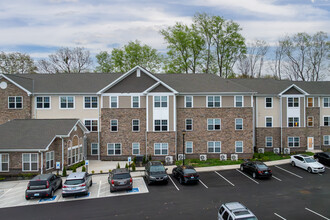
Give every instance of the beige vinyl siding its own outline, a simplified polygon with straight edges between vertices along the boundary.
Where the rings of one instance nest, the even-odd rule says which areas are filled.
[[[273,119],[273,127],[280,127],[280,99],[276,97],[273,97],[273,107],[271,108],[265,108],[265,97],[256,97],[257,107],[257,116],[258,118],[257,123],[258,121],[257,127],[265,127],[265,117],[267,116],[271,116]]]
[[[305,108],[304,101],[304,97],[300,97],[300,127],[304,127],[304,121],[305,119],[304,114],[306,110]]]
[[[234,96],[222,96],[222,107],[233,107],[234,105]]]
[[[177,108],[184,108],[184,98],[185,100],[184,96],[177,96]]]
[[[206,96],[194,96],[193,99],[193,107],[196,108],[205,108],[206,106]]]
[[[104,96],[102,97],[103,103],[103,108],[109,108],[109,103],[110,99],[109,101],[109,96]]]
[[[119,108],[131,108],[131,96],[120,96],[118,97],[119,103]]]
[[[244,96],[244,107],[251,107],[251,96]]]
[[[287,99],[288,98],[284,97],[282,99],[282,127],[287,127]]]
[[[146,96],[140,96],[140,108],[146,108]]]

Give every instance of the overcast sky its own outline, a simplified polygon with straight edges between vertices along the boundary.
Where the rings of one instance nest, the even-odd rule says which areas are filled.
[[[273,44],[279,37],[289,34],[300,32],[314,33],[321,30],[330,33],[330,18],[329,14],[330,0],[154,0],[37,0],[0,0],[0,51],[11,52],[15,51],[28,53],[35,58],[45,57],[61,46],[76,47],[85,47],[94,54],[106,50],[110,51],[113,47],[119,47],[130,41],[139,40],[161,51],[167,49],[159,30],[179,22],[190,24],[193,16],[196,12],[204,12],[214,15],[220,15],[227,19],[231,19],[239,23],[243,29],[242,33],[247,40],[262,39]]]

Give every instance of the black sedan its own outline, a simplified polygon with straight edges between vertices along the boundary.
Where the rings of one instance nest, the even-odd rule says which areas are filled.
[[[178,179],[180,183],[180,184],[193,183],[198,183],[199,179],[199,175],[196,171],[192,166],[178,166],[174,168],[172,172],[174,177]]]
[[[249,162],[245,162],[240,165],[240,170],[252,174],[252,177],[255,178],[269,178],[272,176],[272,172],[268,167],[268,166],[263,163],[259,161],[247,161]]]
[[[315,160],[319,161],[318,162],[323,164],[326,165],[330,166],[330,152],[323,152],[319,153],[316,153],[314,156]]]

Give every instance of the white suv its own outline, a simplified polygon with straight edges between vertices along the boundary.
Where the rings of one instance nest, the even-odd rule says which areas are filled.
[[[248,209],[245,206],[238,202],[229,202],[231,203],[226,203],[221,206],[218,211],[218,220],[257,220],[257,217]]]
[[[316,161],[310,156],[306,155],[302,155],[298,154],[299,155],[292,155],[290,161],[292,166],[296,166],[304,169],[311,173],[321,173],[325,172],[325,166],[320,163]]]

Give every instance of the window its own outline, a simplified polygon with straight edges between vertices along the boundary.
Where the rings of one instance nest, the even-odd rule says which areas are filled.
[[[330,135],[325,135],[323,138],[323,144],[326,145],[330,145]]]
[[[9,154],[0,154],[0,172],[8,172],[9,170]]]
[[[289,117],[288,120],[288,127],[299,127],[299,118],[297,117]]]
[[[307,126],[309,127],[313,127],[314,126],[313,121],[314,117],[313,119],[313,116],[308,116],[307,119]]]
[[[265,119],[266,127],[272,127],[272,122],[273,118],[271,117],[266,117]]]
[[[74,97],[72,96],[61,96],[60,99],[60,108],[63,109],[73,109],[74,107]]]
[[[265,146],[268,147],[273,147],[273,137],[272,136],[268,136],[265,138],[266,140]]]
[[[99,154],[98,151],[99,153],[99,148],[98,143],[91,143],[91,155],[98,155]]]
[[[209,141],[208,144],[208,153],[220,153],[221,151],[221,142],[219,141]]]
[[[116,119],[114,119],[110,121],[110,131],[115,132],[119,131],[118,130],[118,120]]]
[[[46,152],[46,169],[49,169],[54,168],[54,151],[50,151],[52,152]]]
[[[97,132],[98,130],[98,120],[96,119],[88,119],[84,121],[86,127],[89,131],[93,132]]]
[[[139,98],[141,97],[137,96],[132,96],[132,108],[139,108],[140,107],[139,104]]]
[[[236,118],[235,121],[235,130],[243,130],[243,119],[241,118]]]
[[[235,107],[243,107],[243,96],[235,96]]]
[[[271,97],[266,97],[265,100],[265,107],[268,108],[272,108],[273,106],[272,107],[273,98]]]
[[[133,119],[132,122],[132,131],[135,132],[139,132],[139,120],[137,119]]]
[[[294,97],[293,99],[293,97],[289,97],[288,100],[288,107],[299,107],[299,98],[298,97]]]
[[[312,97],[308,97],[308,107],[314,107],[314,98]]]
[[[132,143],[132,154],[135,155],[139,155],[140,153],[140,144],[138,143]]]
[[[167,120],[155,120],[154,123],[154,130],[157,131],[167,131],[168,126],[167,125]]]
[[[157,155],[168,155],[168,143],[155,143],[154,146],[154,154]]]
[[[94,109],[98,108],[98,97],[96,96],[87,96],[89,97],[84,97],[84,108],[89,109]]]
[[[192,108],[193,106],[193,97],[191,96],[185,96],[185,107],[188,108]]]
[[[158,108],[159,107],[165,107],[163,108],[167,107],[167,96],[154,96],[154,107]]]
[[[324,126],[330,126],[330,117],[328,116],[326,117],[324,117]]]
[[[22,156],[22,171],[38,171],[38,154],[36,153],[23,153]]]
[[[238,153],[243,153],[243,141],[235,141],[235,152]]]
[[[192,153],[193,153],[193,142],[189,141],[185,142],[185,153],[189,154]]]
[[[121,144],[119,143],[108,143],[107,145],[107,149],[108,155],[121,155],[122,150],[121,148]]]
[[[330,106],[330,97],[324,97],[323,100],[323,107],[325,108],[329,108]]]
[[[46,96],[48,97],[44,96],[46,97],[41,96],[37,96],[39,97],[36,97],[36,108],[39,109],[50,109],[50,97]]]
[[[110,108],[118,108],[118,97],[116,96],[110,96]]]
[[[288,137],[288,147],[299,147],[300,145],[300,138],[298,137]]]
[[[221,120],[219,119],[207,119],[207,126],[208,130],[221,130]]]
[[[211,108],[214,107],[212,108],[217,107],[221,107],[221,100],[220,96],[207,96],[207,102],[208,102],[207,106]]]
[[[19,96],[9,96],[8,99],[8,108],[11,109],[22,109],[23,107],[23,97]]]
[[[186,119],[185,121],[185,125],[186,131],[192,131],[193,129],[193,119]]]

